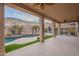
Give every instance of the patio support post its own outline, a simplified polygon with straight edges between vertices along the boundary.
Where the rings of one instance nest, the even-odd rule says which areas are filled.
[[[58,23],[58,35],[60,35],[60,29],[61,31],[60,27],[60,23]]]
[[[54,38],[56,33],[55,32],[55,23],[56,22],[52,21],[52,35]]]
[[[79,20],[78,22],[78,35],[79,33]]]
[[[68,35],[70,35],[70,33],[69,29],[67,29],[68,31]]]
[[[40,26],[39,37],[40,42],[44,42],[44,18],[45,17],[41,16],[39,22],[40,20]]]
[[[78,22],[76,22],[76,29],[75,33],[78,37],[79,32],[78,34]]]
[[[0,4],[0,56],[3,56],[5,52],[4,45],[4,4]]]

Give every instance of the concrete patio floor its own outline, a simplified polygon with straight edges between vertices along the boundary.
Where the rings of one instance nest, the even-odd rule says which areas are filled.
[[[7,56],[79,56],[79,37],[74,36],[70,36],[63,35],[59,36],[56,36],[56,38],[51,38],[47,40],[43,43],[39,43],[41,42],[33,44],[20,49],[18,49],[9,53],[5,54]]]

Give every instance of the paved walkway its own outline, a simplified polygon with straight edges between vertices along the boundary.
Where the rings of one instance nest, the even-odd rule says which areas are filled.
[[[62,35],[61,36],[57,36],[54,40],[54,38],[51,38],[47,40],[43,43],[36,43],[26,47],[16,50],[6,54],[8,56],[79,56],[79,37],[72,36],[68,36]]]

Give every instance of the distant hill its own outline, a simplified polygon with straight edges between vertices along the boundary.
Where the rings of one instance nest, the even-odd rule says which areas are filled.
[[[21,22],[26,23],[37,24],[39,24],[39,22],[35,22],[29,21],[24,21],[20,19],[15,18],[11,18],[7,17],[6,19],[5,17],[5,22],[14,22],[12,21],[16,22],[23,23]]]
[[[17,24],[22,24],[30,26],[31,24],[31,26],[36,25],[40,26],[39,25],[39,22],[26,21],[20,20],[22,19],[12,18],[5,18],[5,26],[11,26]],[[45,24],[44,22],[45,27],[51,26],[51,24],[46,22]]]

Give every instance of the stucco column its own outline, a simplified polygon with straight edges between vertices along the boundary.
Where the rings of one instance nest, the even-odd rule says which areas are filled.
[[[39,22],[40,20],[40,27],[39,34],[39,38],[40,42],[44,42],[44,18],[45,17],[41,16]]]
[[[5,52],[4,47],[4,4],[0,4],[0,54],[1,56],[4,55],[4,50]]]
[[[70,33],[69,29],[67,29],[68,35],[70,35]]]
[[[55,27],[55,23],[56,22],[52,21],[52,36],[55,37],[56,35]]]
[[[61,28],[60,23],[58,23],[58,35],[60,35],[60,30],[61,32],[60,26]]]
[[[79,32],[78,34],[78,22],[76,22],[76,26],[75,29],[76,27],[75,33],[78,37]]]
[[[79,20],[78,22],[78,35],[79,33]]]

